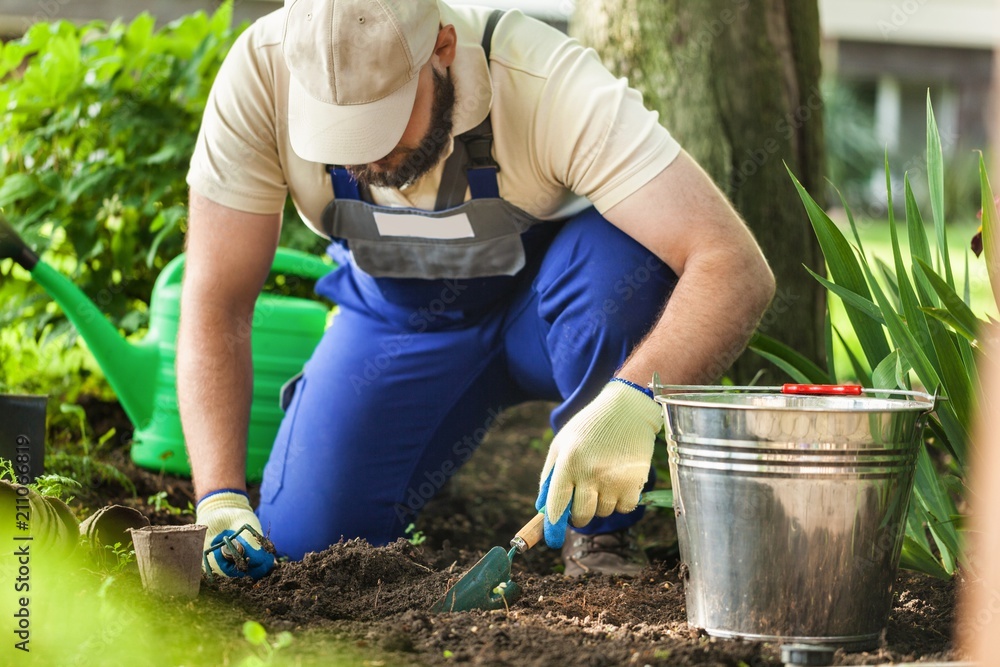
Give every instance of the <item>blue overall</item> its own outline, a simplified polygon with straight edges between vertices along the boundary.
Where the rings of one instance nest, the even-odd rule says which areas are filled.
[[[550,420],[555,432],[598,394],[657,319],[676,280],[675,274],[653,254],[590,208],[564,221],[518,226],[523,258],[516,273],[484,276],[460,270],[456,278],[428,278],[373,275],[361,268],[350,251],[357,240],[335,238],[328,251],[341,267],[318,282],[315,291],[338,304],[339,310],[296,385],[264,474],[258,517],[279,551],[294,560],[344,539],[359,537],[381,546],[402,536],[407,525],[473,453],[505,408],[530,400],[558,401]],[[499,198],[495,163],[466,161],[471,201],[447,211],[488,209],[489,217],[509,212],[524,214]],[[392,213],[366,201],[344,169],[330,167],[335,196],[323,218],[331,226],[337,204]],[[594,520],[579,532],[602,533],[622,529],[640,520],[641,509]]]

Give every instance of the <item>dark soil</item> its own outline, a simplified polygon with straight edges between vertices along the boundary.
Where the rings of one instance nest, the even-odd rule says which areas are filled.
[[[530,516],[546,445],[538,442],[545,430],[548,405],[538,403],[510,410],[470,463],[428,505],[416,526],[418,546],[404,540],[379,549],[357,540],[338,543],[299,562],[284,563],[261,581],[217,579],[204,585],[201,596],[247,612],[273,631],[288,630],[306,637],[313,630],[333,634],[371,657],[370,665],[426,665],[462,662],[483,665],[702,665],[751,666],[780,665],[778,644],[712,639],[687,625],[681,571],[673,549],[672,514],[651,510],[638,527],[651,564],[641,576],[635,579],[597,576],[575,581],[562,575],[559,555],[541,546],[513,559],[513,578],[524,592],[507,610],[433,614],[428,608],[492,546],[504,546]],[[836,653],[836,665],[961,660],[952,640],[957,581],[942,582],[921,574],[902,572],[895,585],[894,607],[878,650],[866,653]],[[172,505],[185,508],[192,495],[190,481],[141,471],[123,459],[119,462],[139,488],[139,498],[115,498],[113,488],[104,490],[103,499],[138,507],[155,523],[191,522],[193,516],[153,510],[145,497],[166,489]]]

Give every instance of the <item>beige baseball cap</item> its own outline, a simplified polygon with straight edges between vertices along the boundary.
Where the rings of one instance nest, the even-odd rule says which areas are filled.
[[[282,52],[290,74],[288,109],[288,123],[291,147],[304,160],[328,164],[365,164],[383,158],[397,145],[408,123],[415,101],[419,70],[430,60],[439,30],[440,15],[437,0],[286,0],[287,11],[282,40]]]

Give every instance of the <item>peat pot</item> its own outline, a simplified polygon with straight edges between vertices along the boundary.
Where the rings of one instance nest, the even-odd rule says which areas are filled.
[[[718,637],[835,645],[858,651],[874,647],[888,618],[923,427],[936,399],[921,392],[863,390],[859,387],[785,385],[781,387],[656,386],[656,398],[664,410],[680,555],[686,567],[684,579],[688,623]]]
[[[207,527],[199,524],[174,526],[149,526],[128,529],[131,534],[143,588],[150,593],[161,596],[169,596],[192,600],[198,596],[202,571],[202,550]]]

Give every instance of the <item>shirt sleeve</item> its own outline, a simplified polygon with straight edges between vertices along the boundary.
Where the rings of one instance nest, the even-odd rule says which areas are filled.
[[[222,65],[210,91],[186,181],[192,189],[216,203],[238,210],[262,214],[276,213],[282,210],[288,191],[277,148],[273,78],[263,56],[263,49],[254,46],[254,28],[250,27],[237,39]]]
[[[584,48],[573,40],[567,40],[551,56],[551,65],[535,115],[533,142],[538,148],[536,159],[540,172],[577,194],[587,197],[602,214],[639,189],[671,163],[681,151],[680,145],[658,121],[658,113],[645,108],[640,92],[629,87],[625,78],[617,78],[604,67],[593,50]]]

